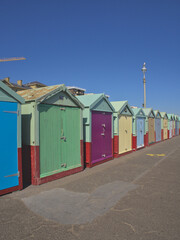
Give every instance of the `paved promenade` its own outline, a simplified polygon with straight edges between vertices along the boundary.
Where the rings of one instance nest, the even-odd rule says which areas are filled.
[[[119,158],[74,175],[70,176],[39,186],[30,186],[23,190],[9,194],[0,197],[0,239],[5,240],[29,240],[33,239],[42,240],[50,239],[79,240],[122,240],[180,240],[180,136],[151,146],[128,155]]]

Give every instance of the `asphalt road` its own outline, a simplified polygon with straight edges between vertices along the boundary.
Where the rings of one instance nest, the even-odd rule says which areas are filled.
[[[39,186],[30,186],[22,191],[12,193],[0,197],[0,239],[7,240],[16,239],[23,240],[38,239],[36,240],[57,239],[67,239],[65,240],[78,239],[109,240],[113,239],[124,240],[180,240],[180,136],[173,138],[103,164],[74,175],[70,176]]]

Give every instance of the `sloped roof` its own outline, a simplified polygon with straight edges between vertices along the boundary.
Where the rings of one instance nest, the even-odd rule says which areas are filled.
[[[145,116],[145,114],[142,108],[131,108],[132,112],[133,110],[134,116],[140,115],[139,114],[142,110],[144,118]]]
[[[146,116],[149,117],[151,113],[152,112],[154,116],[155,118],[155,116],[154,112],[152,108],[143,108],[143,110]]]
[[[59,92],[61,91],[65,91],[76,104],[82,108],[84,108],[83,104],[74,96],[71,94],[64,84],[60,84],[62,85],[56,85],[45,87],[38,88],[21,91],[16,92],[20,95],[20,96],[24,98],[26,102],[34,101],[39,102],[41,102],[53,96]]]
[[[166,112],[160,112],[160,113],[163,119],[165,116],[166,115],[168,119],[168,116]]]
[[[169,119],[172,120],[173,120],[173,115],[171,114],[167,114]]]
[[[106,94],[100,93],[102,94],[89,94],[80,96],[76,96],[78,100],[82,102],[82,103],[85,107],[89,107],[91,109],[102,99],[104,99],[110,107],[112,110],[113,112],[114,110],[114,108],[105,95]]]
[[[154,110],[155,118],[159,112],[161,118],[162,118],[161,114],[159,110]]]
[[[14,91],[9,87],[1,81],[0,82],[0,88],[4,90],[2,91],[4,91],[8,94],[13,98],[19,102],[20,103],[24,103],[25,102],[23,98],[20,96]]]
[[[111,103],[115,110],[117,112],[121,113],[126,106],[127,106],[132,115],[133,115],[133,112],[131,108],[128,103],[128,101],[112,101]]]
[[[179,122],[179,118],[178,115],[175,115],[175,120],[177,121],[178,120]]]
[[[18,94],[23,97],[26,101],[32,101],[40,98],[47,95],[48,94],[53,91],[57,89],[63,89],[64,85],[63,84],[61,85],[55,85],[46,87],[38,88],[30,89],[28,90],[18,91]]]

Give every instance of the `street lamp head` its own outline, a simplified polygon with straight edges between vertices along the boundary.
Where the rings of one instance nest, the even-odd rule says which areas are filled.
[[[146,66],[145,68],[146,63],[144,62],[142,70],[144,74],[147,70]]]

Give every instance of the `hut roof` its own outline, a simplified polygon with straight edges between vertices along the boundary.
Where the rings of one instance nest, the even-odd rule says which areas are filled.
[[[22,91],[18,91],[18,94],[25,99],[26,102],[34,101],[39,102],[45,101],[44,100],[49,98],[62,91],[65,91],[69,96],[76,104],[82,108],[84,108],[83,104],[74,96],[73,96],[64,84],[60,84],[62,85],[56,85],[45,87],[31,89]]]
[[[25,102],[23,98],[20,96],[14,91],[1,81],[0,82],[0,88],[9,95],[13,98],[20,103],[24,103]]]
[[[125,108],[126,107],[127,107],[132,115],[133,115],[133,112],[131,108],[128,103],[128,101],[112,101],[111,103],[115,110],[117,112],[121,113]]]
[[[152,108],[143,108],[144,114],[145,112],[146,117],[150,117],[151,114],[151,112],[154,117],[155,117],[155,116],[154,112]]]
[[[82,103],[85,107],[89,107],[91,109],[102,99],[104,99],[107,103],[113,112],[114,110],[114,108],[108,99],[105,95],[106,94],[100,93],[102,94],[90,94],[79,96],[77,96],[78,100],[82,102]]]

